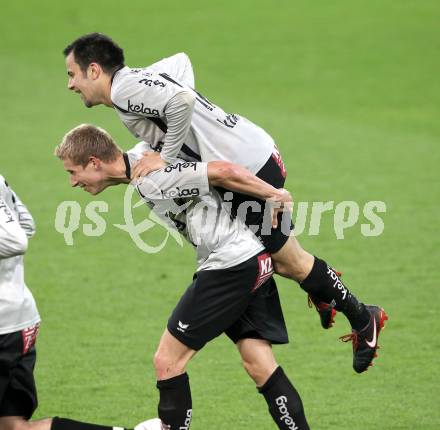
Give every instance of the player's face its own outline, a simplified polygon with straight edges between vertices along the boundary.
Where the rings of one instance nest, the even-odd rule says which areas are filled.
[[[75,187],[79,186],[85,191],[93,195],[97,194],[104,190],[108,186],[101,168],[98,167],[94,161],[90,161],[85,167],[73,163],[70,159],[63,160],[63,161],[65,170],[69,173],[71,186]]]
[[[85,72],[81,70],[80,66],[75,62],[73,51],[65,59],[68,77],[68,89],[78,93],[83,101],[86,107],[91,107],[99,104],[97,90],[98,88],[96,79],[93,79],[93,72],[90,65]]]

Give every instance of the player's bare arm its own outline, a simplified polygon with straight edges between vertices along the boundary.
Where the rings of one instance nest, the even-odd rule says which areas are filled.
[[[227,161],[212,161],[208,163],[208,177],[210,185],[222,187],[226,189],[245,194],[264,200],[279,201],[284,201],[290,193],[283,189],[277,189],[257,177],[244,167]]]
[[[272,226],[275,228],[278,222],[277,216],[279,212],[291,210],[292,202],[292,196],[286,189],[277,189],[254,175],[247,169],[239,165],[225,161],[213,161],[208,163],[208,178],[210,185],[221,187],[232,191],[248,195],[266,201],[273,203],[272,222]]]

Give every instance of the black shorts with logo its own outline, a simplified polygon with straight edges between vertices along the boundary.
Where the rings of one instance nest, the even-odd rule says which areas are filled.
[[[169,319],[167,327],[169,332],[180,341],[191,349],[199,350],[208,342],[224,332],[235,343],[241,339],[248,338],[264,339],[274,344],[281,344],[288,343],[288,337],[277,289],[275,282],[272,276],[273,270],[269,253],[261,253],[238,265],[227,269],[215,270],[203,270],[196,273],[192,283],[184,293]]]
[[[34,370],[36,359],[35,341],[38,331],[38,324],[27,329],[9,334],[0,335],[0,417],[5,416],[19,416],[29,419],[37,407],[37,394],[34,376]]]
[[[288,240],[290,233],[293,229],[290,213],[287,212],[278,214],[278,226],[274,230],[271,225],[270,207],[263,201],[248,195],[232,192],[222,188],[217,188],[226,202],[230,202],[231,206],[231,213],[233,217],[238,217],[244,221],[260,239],[268,252],[273,253],[279,251]],[[256,176],[276,188],[283,188],[286,176],[286,171],[280,155],[276,150],[265,164],[256,174]]]

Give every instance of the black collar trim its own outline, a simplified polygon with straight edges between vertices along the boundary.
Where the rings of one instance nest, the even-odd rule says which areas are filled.
[[[128,155],[127,153],[123,153],[123,157],[126,169],[125,172],[126,177],[129,179],[131,179],[131,168],[129,160]]]

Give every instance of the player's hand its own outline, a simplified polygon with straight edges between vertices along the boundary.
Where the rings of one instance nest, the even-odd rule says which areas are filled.
[[[278,195],[270,199],[267,201],[271,202],[272,208],[272,228],[276,228],[278,225],[278,214],[284,212],[292,212],[293,203],[293,199],[289,191],[283,188],[278,190]]]
[[[138,161],[133,168],[131,176],[132,181],[135,181],[142,177],[147,175],[153,171],[161,169],[167,165],[165,161],[163,161],[158,152],[143,152],[143,158]]]

